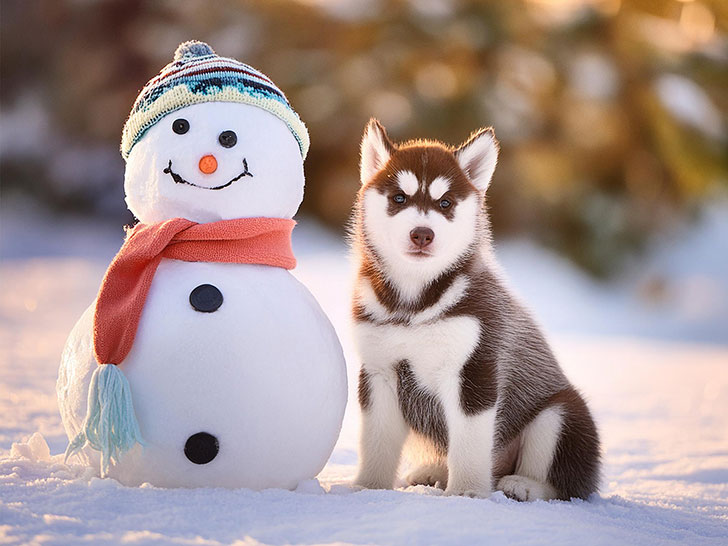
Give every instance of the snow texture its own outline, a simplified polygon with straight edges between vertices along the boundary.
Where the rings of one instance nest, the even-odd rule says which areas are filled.
[[[349,485],[357,462],[358,412],[352,379],[342,433],[330,461],[316,480],[305,481],[295,490],[162,489],[149,486],[126,487],[112,479],[99,479],[95,468],[63,463],[62,454],[67,442],[56,403],[55,385],[60,355],[67,333],[95,293],[106,266],[121,242],[122,231],[73,221],[55,222],[5,199],[2,212],[0,283],[4,289],[0,312],[0,542],[36,544],[383,544],[668,544],[728,544],[728,371],[726,209],[716,210],[678,240],[658,245],[641,267],[611,286],[597,285],[548,252],[523,241],[501,244],[498,251],[515,286],[542,320],[569,377],[590,400],[605,444],[602,492],[587,501],[517,503],[496,492],[488,499],[444,497],[438,489],[419,486],[387,491],[357,491]],[[358,363],[352,351],[348,322],[349,264],[341,241],[306,221],[294,231],[294,244],[300,265],[294,272],[318,299],[336,327],[344,345],[351,379],[356,378]],[[646,273],[654,269],[662,275],[666,296],[657,302],[639,300],[639,287]],[[682,305],[699,279],[714,294],[707,309]]]

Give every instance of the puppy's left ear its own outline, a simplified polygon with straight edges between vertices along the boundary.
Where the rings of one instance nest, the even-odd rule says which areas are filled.
[[[361,145],[360,177],[362,184],[366,184],[386,165],[395,149],[395,145],[390,140],[384,127],[378,120],[371,118],[365,129]]]
[[[489,185],[493,175],[497,162],[499,150],[499,144],[491,127],[474,132],[469,139],[454,152],[459,165],[473,185],[481,192],[485,192]]]

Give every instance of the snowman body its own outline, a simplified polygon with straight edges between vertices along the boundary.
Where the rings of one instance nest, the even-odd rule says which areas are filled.
[[[120,365],[130,384],[134,407],[145,446],[136,446],[112,466],[109,475],[128,485],[151,484],[164,487],[212,487],[294,488],[300,481],[314,477],[324,466],[338,437],[346,401],[346,375],[344,357],[334,329],[312,295],[284,268],[251,264],[187,262],[163,258],[155,274],[140,319],[132,349]],[[253,105],[206,102],[177,110],[157,122],[133,149],[127,162],[125,188],[130,209],[144,223],[158,222],[181,216],[199,223],[247,217],[292,218],[303,195],[302,157],[295,140],[282,120]],[[86,398],[91,375],[98,365],[93,356],[92,336],[94,304],[80,318],[66,344],[58,379],[59,406],[69,439],[79,431],[86,414]],[[87,446],[82,451],[89,463],[97,463],[99,454]],[[236,143],[228,147],[231,132]],[[208,173],[211,160],[217,168]]]

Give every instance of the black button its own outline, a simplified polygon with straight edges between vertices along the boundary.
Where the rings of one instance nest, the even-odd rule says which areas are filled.
[[[193,463],[201,465],[211,462],[217,455],[219,451],[219,443],[216,437],[206,432],[199,432],[189,437],[185,444],[184,451],[186,457]]]
[[[223,296],[220,290],[215,286],[208,284],[204,284],[196,287],[190,294],[189,299],[190,303],[194,309],[200,312],[207,312],[207,313],[216,311],[223,304]]]
[[[236,133],[230,130],[222,132],[219,136],[219,142],[223,147],[227,148],[231,148],[235,146],[237,142],[237,137]]]

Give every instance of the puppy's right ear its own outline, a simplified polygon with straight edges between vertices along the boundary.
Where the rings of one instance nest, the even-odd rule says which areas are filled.
[[[385,129],[376,119],[372,118],[367,125],[364,134],[361,145],[361,156],[360,169],[361,183],[364,184],[368,182],[385,166],[395,149],[394,145],[389,139]]]
[[[485,192],[491,181],[497,162],[499,150],[499,144],[491,127],[474,132],[469,139],[454,152],[458,162],[472,184],[481,192]]]

